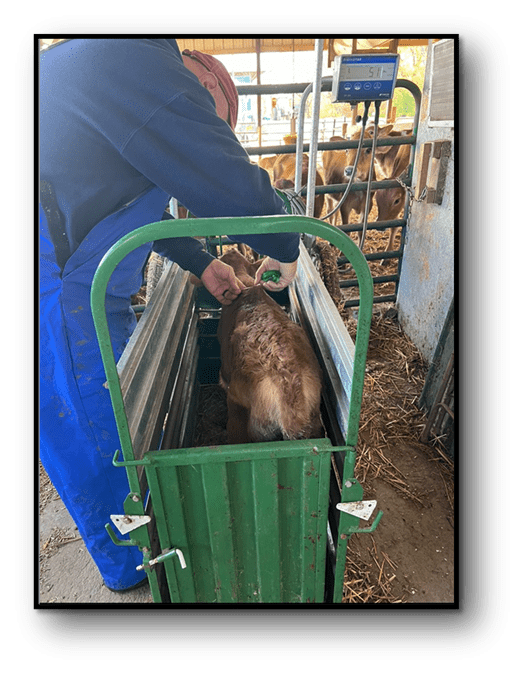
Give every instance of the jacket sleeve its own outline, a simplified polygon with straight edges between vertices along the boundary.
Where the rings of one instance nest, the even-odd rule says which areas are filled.
[[[200,278],[204,270],[214,258],[211,254],[204,249],[201,242],[197,239],[192,237],[183,237],[179,238],[174,238],[162,239],[154,242],[153,249],[156,253],[168,258],[193,274]],[[169,220],[174,219],[168,212],[164,212],[162,220]]]
[[[175,80],[173,92],[168,101],[153,112],[145,123],[128,138],[121,152],[128,162],[152,182],[177,199],[196,217],[224,217],[276,215],[286,214],[283,202],[273,189],[267,172],[251,161],[227,123],[217,116],[213,99],[209,93],[187,69],[176,59],[167,70],[166,77]],[[267,255],[284,262],[294,262],[299,255],[299,233],[238,236],[237,241],[245,242],[261,254]],[[206,253],[201,256],[188,239],[170,239],[157,243],[156,249],[199,276],[212,258]]]

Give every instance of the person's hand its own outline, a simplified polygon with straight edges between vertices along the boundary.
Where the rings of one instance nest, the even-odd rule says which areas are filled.
[[[206,288],[221,304],[226,305],[231,304],[233,300],[237,298],[241,291],[246,287],[237,277],[232,267],[216,259],[215,259],[206,267],[201,276],[201,280]]]
[[[260,284],[266,289],[273,292],[282,290],[290,284],[295,279],[297,268],[297,262],[287,263],[283,263],[271,258],[266,257],[261,264],[255,275],[256,284]],[[277,283],[271,280],[266,282],[261,280],[264,273],[270,270],[276,270],[280,272],[281,276]]]

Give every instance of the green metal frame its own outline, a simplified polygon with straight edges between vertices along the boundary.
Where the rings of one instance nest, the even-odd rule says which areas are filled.
[[[130,514],[143,515],[140,485],[136,467],[144,466],[155,512],[160,493],[156,489],[161,473],[167,474],[170,467],[174,468],[174,491],[177,498],[183,484],[191,489],[197,482],[214,508],[200,516],[211,523],[209,551],[221,557],[208,568],[219,581],[232,583],[230,596],[226,586],[214,588],[208,601],[281,601],[277,597],[286,597],[287,601],[323,601],[323,579],[317,578],[311,587],[303,585],[304,590],[293,595],[285,583],[285,572],[278,573],[277,559],[272,555],[260,560],[257,554],[258,583],[249,580],[243,587],[235,587],[237,564],[248,549],[248,544],[241,545],[238,553],[222,559],[222,547],[230,534],[227,512],[245,499],[233,497],[223,502],[216,490],[231,476],[241,473],[236,464],[245,461],[250,464],[254,495],[256,505],[249,509],[254,513],[257,551],[262,533],[268,531],[267,512],[276,511],[278,501],[271,493],[271,482],[275,483],[274,490],[288,488],[277,479],[288,479],[290,474],[302,477],[296,502],[290,509],[291,514],[309,511],[307,479],[312,476],[319,479],[317,504],[309,513],[315,522],[307,536],[302,522],[300,532],[301,540],[309,540],[315,534],[321,541],[308,556],[306,543],[300,550],[306,574],[321,571],[324,560],[328,487],[330,456],[333,451],[343,451],[345,455],[342,484],[342,503],[362,500],[362,488],[353,475],[373,300],[373,281],[366,259],[352,240],[337,228],[319,220],[300,216],[288,215],[271,217],[212,218],[158,222],[144,226],[130,233],[114,245],[103,258],[94,277],[91,294],[91,307],[119,435],[123,460],[119,463],[117,450],[114,464],[126,467],[131,492],[125,504]],[[106,289],[113,271],[124,257],[141,245],[162,238],[187,236],[200,237],[285,232],[306,233],[321,237],[334,245],[349,259],[358,279],[360,296],[347,434],[344,446],[333,446],[328,439],[183,449],[167,451],[146,451],[141,461],[135,458],[105,311]],[[176,601],[194,600],[195,579],[200,577],[198,570],[176,573],[176,560],[167,557],[176,553],[173,535],[160,535],[168,582]],[[373,532],[381,517],[381,511],[369,529],[359,529],[359,518],[340,512],[339,535],[336,552],[334,603],[341,603],[347,541],[353,532]],[[160,600],[158,586],[149,563],[152,559],[146,528],[142,526],[130,532],[130,540],[120,541],[108,530],[116,543],[137,545],[144,553],[144,563],[155,602]],[[185,467],[199,471],[196,477],[184,480],[181,470]],[[161,526],[159,532],[178,531],[178,526]],[[184,517],[181,508],[173,523],[183,523]],[[279,535],[283,528],[271,525],[268,529]],[[211,544],[211,536],[216,536],[217,544]],[[184,583],[185,595],[179,596]],[[263,536],[263,550],[268,544]]]

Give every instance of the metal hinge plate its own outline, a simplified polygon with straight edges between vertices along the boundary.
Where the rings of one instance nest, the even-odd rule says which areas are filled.
[[[336,507],[341,511],[362,519],[367,520],[370,518],[377,504],[377,501],[357,501],[359,502],[338,503]]]
[[[110,515],[110,518],[122,535],[150,522],[150,516],[142,515]]]

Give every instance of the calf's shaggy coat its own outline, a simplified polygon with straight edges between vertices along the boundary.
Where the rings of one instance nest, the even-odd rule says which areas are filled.
[[[223,307],[218,333],[221,350],[221,363],[220,382],[227,394],[228,416],[227,430],[229,443],[241,443],[290,439],[320,438],[323,434],[320,413],[320,403],[322,383],[320,366],[308,339],[302,328],[290,320],[282,308],[267,293],[263,287],[254,283],[254,276],[261,262],[250,263],[236,250],[230,250],[220,259],[233,267],[238,277],[247,287],[231,305]]]

